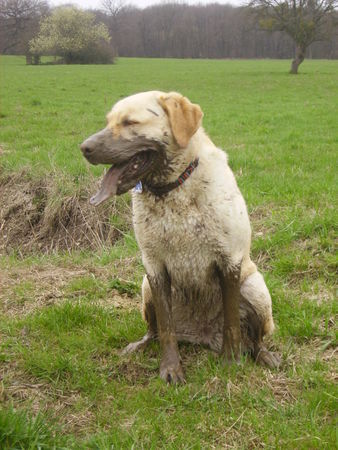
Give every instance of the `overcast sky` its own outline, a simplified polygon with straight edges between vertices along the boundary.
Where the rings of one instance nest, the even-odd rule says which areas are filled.
[[[49,3],[53,5],[59,5],[67,3],[72,3],[84,8],[100,8],[101,4],[101,0],[68,0],[70,1],[64,0],[50,0]],[[230,3],[236,5],[244,4],[244,0],[200,0],[202,1],[196,0],[186,0],[181,3],[198,4],[219,3],[223,4]],[[132,4],[139,7],[144,7],[149,6],[155,4],[161,3],[161,0],[129,0],[131,1],[126,0],[126,4]]]

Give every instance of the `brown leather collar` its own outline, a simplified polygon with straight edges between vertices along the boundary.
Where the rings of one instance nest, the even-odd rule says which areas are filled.
[[[182,174],[173,182],[163,185],[153,185],[143,182],[143,186],[144,190],[149,192],[158,197],[163,196],[167,194],[171,191],[180,186],[186,181],[197,167],[199,162],[198,158],[191,162]]]

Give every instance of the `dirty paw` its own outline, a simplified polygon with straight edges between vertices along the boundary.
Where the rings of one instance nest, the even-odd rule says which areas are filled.
[[[143,351],[148,345],[151,341],[155,339],[155,335],[149,332],[140,340],[136,342],[131,343],[126,347],[122,350],[122,355],[130,354],[139,351]]]
[[[138,351],[142,351],[144,348],[144,344],[142,341],[139,341],[128,344],[122,351],[122,355],[125,355],[133,353]]]
[[[173,366],[162,364],[161,363],[160,373],[160,377],[166,382],[173,385],[186,382],[185,381],[184,374],[182,368],[180,364]]]
[[[223,357],[224,361],[226,365],[242,365],[242,361],[240,357],[241,356],[234,357],[236,356],[230,355],[231,356],[224,354]]]
[[[261,365],[265,366],[272,369],[279,368],[281,363],[281,358],[278,353],[267,351],[269,350],[262,348],[258,353],[256,358],[256,362]]]

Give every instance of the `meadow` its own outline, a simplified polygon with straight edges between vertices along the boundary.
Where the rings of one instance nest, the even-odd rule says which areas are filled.
[[[338,83],[338,61],[304,61],[297,76],[288,75],[289,61],[261,60],[178,60],[122,58],[113,66],[26,66],[23,57],[0,57],[1,104],[0,127],[0,449],[159,449],[233,448],[332,449],[337,447],[336,423],[337,401],[336,280],[337,260],[335,250],[337,217]],[[78,147],[82,140],[105,125],[105,115],[115,101],[134,92],[156,89],[181,92],[202,107],[204,114],[203,126],[216,144],[225,150],[249,209],[253,231],[252,257],[263,272],[272,296],[276,329],[267,346],[282,353],[281,370],[266,370],[243,358],[242,364],[229,366],[207,349],[184,344],[180,347],[187,384],[175,387],[165,385],[158,377],[160,351],[157,342],[142,354],[121,356],[121,349],[146,331],[140,315],[140,287],[144,269],[130,223],[130,199],[128,194],[95,211],[86,204],[104,167],[90,167],[84,160]],[[105,234],[93,229],[97,216],[103,219]],[[84,222],[81,237],[71,233]],[[74,227],[72,210],[80,211]],[[69,235],[69,240],[61,241],[60,235]]]

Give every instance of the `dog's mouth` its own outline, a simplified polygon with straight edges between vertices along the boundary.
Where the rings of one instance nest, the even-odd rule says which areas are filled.
[[[122,138],[115,138],[110,129],[106,128],[86,139],[80,146],[82,152],[86,159],[92,164],[109,164],[111,166],[104,176],[100,190],[90,199],[90,203],[95,206],[100,204],[114,195],[120,195],[135,187],[139,181],[144,181],[151,171],[158,169],[165,157],[165,143],[158,140],[151,139],[144,136],[137,136],[130,140]]]
[[[100,204],[115,195],[120,195],[126,192],[132,188],[149,173],[156,159],[155,151],[148,150],[150,151],[144,151],[137,154],[132,158],[125,162],[117,165],[112,165],[106,173],[103,178],[100,190],[90,199],[90,203],[95,206]]]

